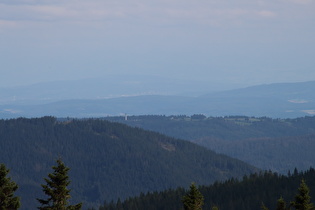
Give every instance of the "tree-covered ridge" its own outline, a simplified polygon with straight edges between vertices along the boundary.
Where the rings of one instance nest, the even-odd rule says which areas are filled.
[[[202,147],[198,146],[187,141],[178,140],[158,133],[146,131],[139,128],[134,128],[121,124],[95,119],[58,121],[53,117],[45,117],[32,119],[23,118],[7,120],[0,120],[0,147],[2,151],[0,159],[11,171],[14,179],[20,187],[17,193],[22,199],[22,209],[36,207],[36,200],[41,194],[40,186],[43,178],[50,172],[56,158],[61,157],[72,170],[68,173],[72,178],[71,186],[73,199],[71,203],[83,202],[85,207],[97,205],[106,199],[110,200],[119,198],[123,199],[144,192],[174,188],[180,186],[188,186],[193,180],[200,184],[210,184],[217,180],[223,180],[232,177],[239,177],[256,170],[255,168],[235,159],[223,155],[219,155]]]
[[[297,167],[301,170],[306,170],[310,167],[315,167],[315,153],[312,151],[315,146],[315,117],[307,117],[291,119],[274,119],[263,117],[258,118],[242,116],[218,117],[207,117],[203,115],[184,116],[129,116],[126,121],[124,117],[109,117],[104,119],[122,122],[132,126],[144,128],[166,134],[174,137],[186,139],[220,153],[239,159],[263,169],[267,170],[271,169],[278,172],[284,173]]]
[[[311,198],[315,198],[315,170],[312,168],[304,172],[298,172],[297,170],[287,175],[281,175],[269,171],[252,174],[248,176],[244,176],[241,180],[236,179],[232,179],[222,182],[217,182],[208,186],[201,186],[198,188],[204,198],[204,204],[203,209],[210,209],[217,206],[221,210],[248,210],[259,209],[263,205],[269,209],[276,209],[280,197],[289,206],[291,200],[294,207],[299,201],[299,195],[304,193],[297,194],[297,188],[301,193],[301,180],[305,181],[310,190],[309,195]],[[116,210],[120,209],[129,210],[143,209],[158,210],[174,210],[183,209],[183,197],[189,193],[190,189],[179,188],[175,190],[168,190],[160,192],[153,192],[130,198],[123,202],[105,202],[98,210]],[[309,203],[313,203],[313,199],[306,201]]]
[[[105,117],[104,119],[123,123],[128,125],[158,132],[177,138],[184,139],[192,141],[206,137],[210,137],[218,139],[235,141],[244,139],[253,138],[278,137],[293,136],[297,136],[309,134],[315,134],[315,117],[306,117],[290,119],[275,119],[264,117],[232,116],[220,117],[207,117],[200,114],[196,114],[191,116],[184,115],[172,116],[154,115],[132,116],[127,116],[127,121],[125,116],[117,117]]]
[[[196,141],[199,144],[211,149],[219,153],[226,154],[232,157],[239,159],[256,166],[262,169],[276,171],[282,173],[287,173],[288,170],[292,170],[296,167],[304,170],[310,167],[315,167],[315,156],[314,152],[315,144],[315,134],[311,134],[313,135],[274,138],[259,138],[247,139],[236,141],[231,141],[208,138],[201,139]]]

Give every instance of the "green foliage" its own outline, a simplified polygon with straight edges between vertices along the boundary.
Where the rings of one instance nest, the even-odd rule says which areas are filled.
[[[310,191],[307,185],[306,184],[304,179],[302,179],[301,183],[298,189],[298,193],[299,192],[295,197],[295,200],[292,202],[291,203],[292,206],[296,208],[294,209],[301,210],[314,210],[315,208],[313,204],[311,202],[311,196],[309,195]]]
[[[82,203],[80,203],[76,205],[67,205],[69,204],[68,200],[70,199],[70,191],[67,187],[70,183],[68,174],[69,168],[65,166],[61,159],[59,159],[55,162],[57,162],[57,166],[52,167],[54,171],[53,173],[48,175],[49,178],[45,178],[45,180],[47,184],[45,185],[41,185],[43,189],[43,192],[49,197],[46,199],[37,199],[41,205],[42,206],[37,209],[44,210],[77,210],[81,209]]]
[[[20,201],[19,197],[14,196],[14,192],[18,189],[18,185],[15,182],[11,181],[11,178],[7,176],[9,172],[9,171],[5,166],[4,164],[0,164],[0,210],[4,210],[11,209],[11,210],[18,209],[20,206]]]
[[[184,207],[185,210],[202,210],[202,207],[204,203],[204,198],[203,196],[197,188],[193,182],[190,187],[190,189],[188,193],[184,196],[183,195],[183,200],[182,200]]]
[[[305,172],[297,172],[292,175],[286,176],[268,171],[261,173],[252,174],[248,176],[244,176],[242,180],[232,179],[222,182],[217,182],[209,186],[202,186],[198,188],[201,193],[204,197],[204,209],[210,209],[214,206],[220,207],[220,210],[249,210],[258,209],[263,205],[267,209],[278,209],[281,200],[291,200],[293,199],[301,179],[305,179],[311,187],[315,189],[315,170],[312,168]],[[148,209],[157,210],[182,209],[182,197],[189,192],[179,187],[178,189],[149,193],[125,200],[121,204],[124,210]],[[115,210],[115,202],[105,203],[99,208],[99,210]],[[310,194],[310,196],[315,196],[315,194]],[[283,196],[279,199],[279,195]]]
[[[280,197],[277,202],[277,205],[276,210],[286,210],[287,209],[286,204],[286,203],[282,197]]]

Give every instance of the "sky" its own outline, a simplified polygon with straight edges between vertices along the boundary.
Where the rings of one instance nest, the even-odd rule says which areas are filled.
[[[73,80],[87,78],[101,78],[110,75],[118,75],[123,78],[129,75],[150,75],[182,80],[200,81],[225,85],[244,85],[265,84],[279,82],[295,82],[315,80],[315,0],[88,0],[0,0],[0,87],[14,86],[60,80]]]

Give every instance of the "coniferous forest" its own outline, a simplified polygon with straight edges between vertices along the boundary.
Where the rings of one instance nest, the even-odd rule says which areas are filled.
[[[214,206],[221,210],[259,210],[263,204],[269,210],[277,209],[277,202],[281,197],[289,208],[290,207],[290,203],[294,201],[297,194],[299,186],[302,180],[306,183],[310,191],[309,195],[311,199],[310,202],[314,202],[315,194],[315,170],[312,168],[304,172],[299,172],[295,170],[286,175],[282,175],[268,171],[252,174],[248,176],[245,176],[239,180],[234,178],[221,182],[217,182],[212,185],[206,186],[199,186],[198,188],[204,198],[203,204],[203,209],[212,209]],[[105,202],[98,210],[116,210],[120,209],[129,210],[143,209],[162,210],[166,210],[170,209],[174,210],[179,209],[184,209],[183,203],[183,199],[190,189],[186,188],[172,189],[160,192],[152,192],[128,199],[123,202],[119,201]],[[292,204],[290,209],[305,209],[303,208],[295,208]]]
[[[305,117],[290,119],[275,119],[264,117],[230,116],[228,117],[208,117],[198,114],[190,116],[183,115],[179,116],[159,116],[155,115],[135,116],[128,116],[128,121],[123,117],[106,117],[106,119],[127,124],[134,127],[138,127],[162,133],[176,138],[185,139],[203,146],[215,151],[244,161],[264,170],[272,170],[281,173],[287,173],[288,169],[292,170],[296,167],[302,170],[307,170],[310,166],[315,167],[315,156],[313,150],[315,147],[315,117]]]
[[[224,155],[220,155],[207,149],[189,142],[172,138],[153,132],[120,124],[97,119],[71,120],[73,119],[59,120],[53,117],[45,117],[30,119],[22,118],[7,120],[0,120],[0,135],[1,161],[10,171],[12,178],[20,186],[16,193],[21,199],[21,209],[34,209],[37,203],[36,198],[41,196],[41,186],[44,182],[43,177],[50,173],[56,159],[61,158],[70,169],[69,174],[71,181],[69,186],[72,190],[72,198],[70,202],[78,203],[82,201],[85,208],[100,205],[104,200],[123,199],[140,194],[140,193],[179,187],[188,187],[192,181],[202,184],[210,184],[218,180],[223,180],[234,177],[241,177],[245,174],[249,174],[259,170],[243,162]]]
[[[64,190],[69,208],[88,209],[184,209],[182,199],[187,195],[190,184],[195,182],[203,197],[203,209],[275,209],[279,199],[290,205],[293,201],[301,180],[305,180],[311,191],[310,196],[314,198],[315,181],[314,169],[310,168],[306,171],[291,170],[293,166],[298,169],[313,166],[314,154],[312,150],[314,130],[314,117],[291,119],[250,118],[242,117],[207,118],[201,114],[191,116],[147,116],[131,117],[123,119],[124,123],[143,123],[140,118],[158,119],[160,129],[174,130],[174,134],[181,132],[201,136],[206,132],[213,132],[212,141],[206,141],[207,137],[199,138],[209,144],[224,141],[230,142],[220,145],[230,149],[234,146],[237,151],[245,153],[250,148],[255,158],[266,152],[266,160],[281,164],[287,169],[285,173],[277,173],[273,170],[265,171],[254,165],[218,153],[175,136],[171,137],[133,125],[125,125],[120,122],[112,122],[102,119],[78,119],[47,117],[29,119],[21,118],[0,121],[0,138],[2,177],[6,177],[9,169],[9,179],[3,179],[8,183],[13,180],[11,189],[19,200],[14,200],[14,204],[22,209],[34,209],[39,206],[39,200],[44,204],[49,201],[42,197],[43,190],[51,196],[49,188],[53,186],[47,176],[51,179],[55,176],[51,169],[57,170],[56,161],[61,160],[67,165],[62,169],[68,173],[69,182],[65,182],[69,188]],[[288,151],[287,158],[280,160],[274,153],[278,141],[283,146],[292,144],[297,148]],[[250,141],[250,135],[258,144],[240,147],[235,142]],[[266,144],[266,140],[276,146],[273,148]],[[121,121],[121,118],[111,118],[112,121]],[[257,147],[264,149],[257,154]],[[287,165],[285,161],[291,161],[292,165]],[[297,163],[291,160],[296,157]],[[278,149],[279,154],[284,152]],[[212,131],[206,131],[208,127]],[[158,125],[157,121],[152,124]]]

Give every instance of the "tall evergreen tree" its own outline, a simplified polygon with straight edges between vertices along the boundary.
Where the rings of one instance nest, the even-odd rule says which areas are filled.
[[[202,210],[202,207],[204,203],[204,198],[200,191],[197,188],[193,182],[190,187],[190,189],[188,193],[184,196],[183,195],[183,200],[182,200],[184,207],[185,210]]]
[[[18,185],[15,182],[11,181],[11,178],[7,177],[9,171],[5,166],[4,164],[0,164],[0,210],[9,210],[7,209],[13,210],[18,209],[20,206],[20,201],[19,197],[14,196],[14,192],[18,189]]]
[[[55,171],[51,174],[47,174],[49,178],[45,178],[45,180],[47,184],[45,185],[41,185],[43,189],[43,192],[49,197],[46,199],[36,199],[40,202],[41,206],[42,207],[38,207],[38,209],[43,210],[76,210],[81,209],[82,205],[82,203],[81,203],[74,205],[68,205],[68,199],[70,199],[70,191],[67,187],[70,183],[68,174],[69,168],[65,166],[61,159],[56,160],[58,166],[54,166],[51,168]]]
[[[314,205],[310,202],[311,200],[311,198],[309,194],[310,191],[304,180],[303,178],[299,187],[298,190],[299,193],[295,196],[295,200],[292,202],[291,203],[292,206],[298,210],[313,210],[315,209]]]
[[[277,202],[277,205],[276,210],[286,210],[287,209],[286,204],[286,203],[282,197],[280,197]]]

